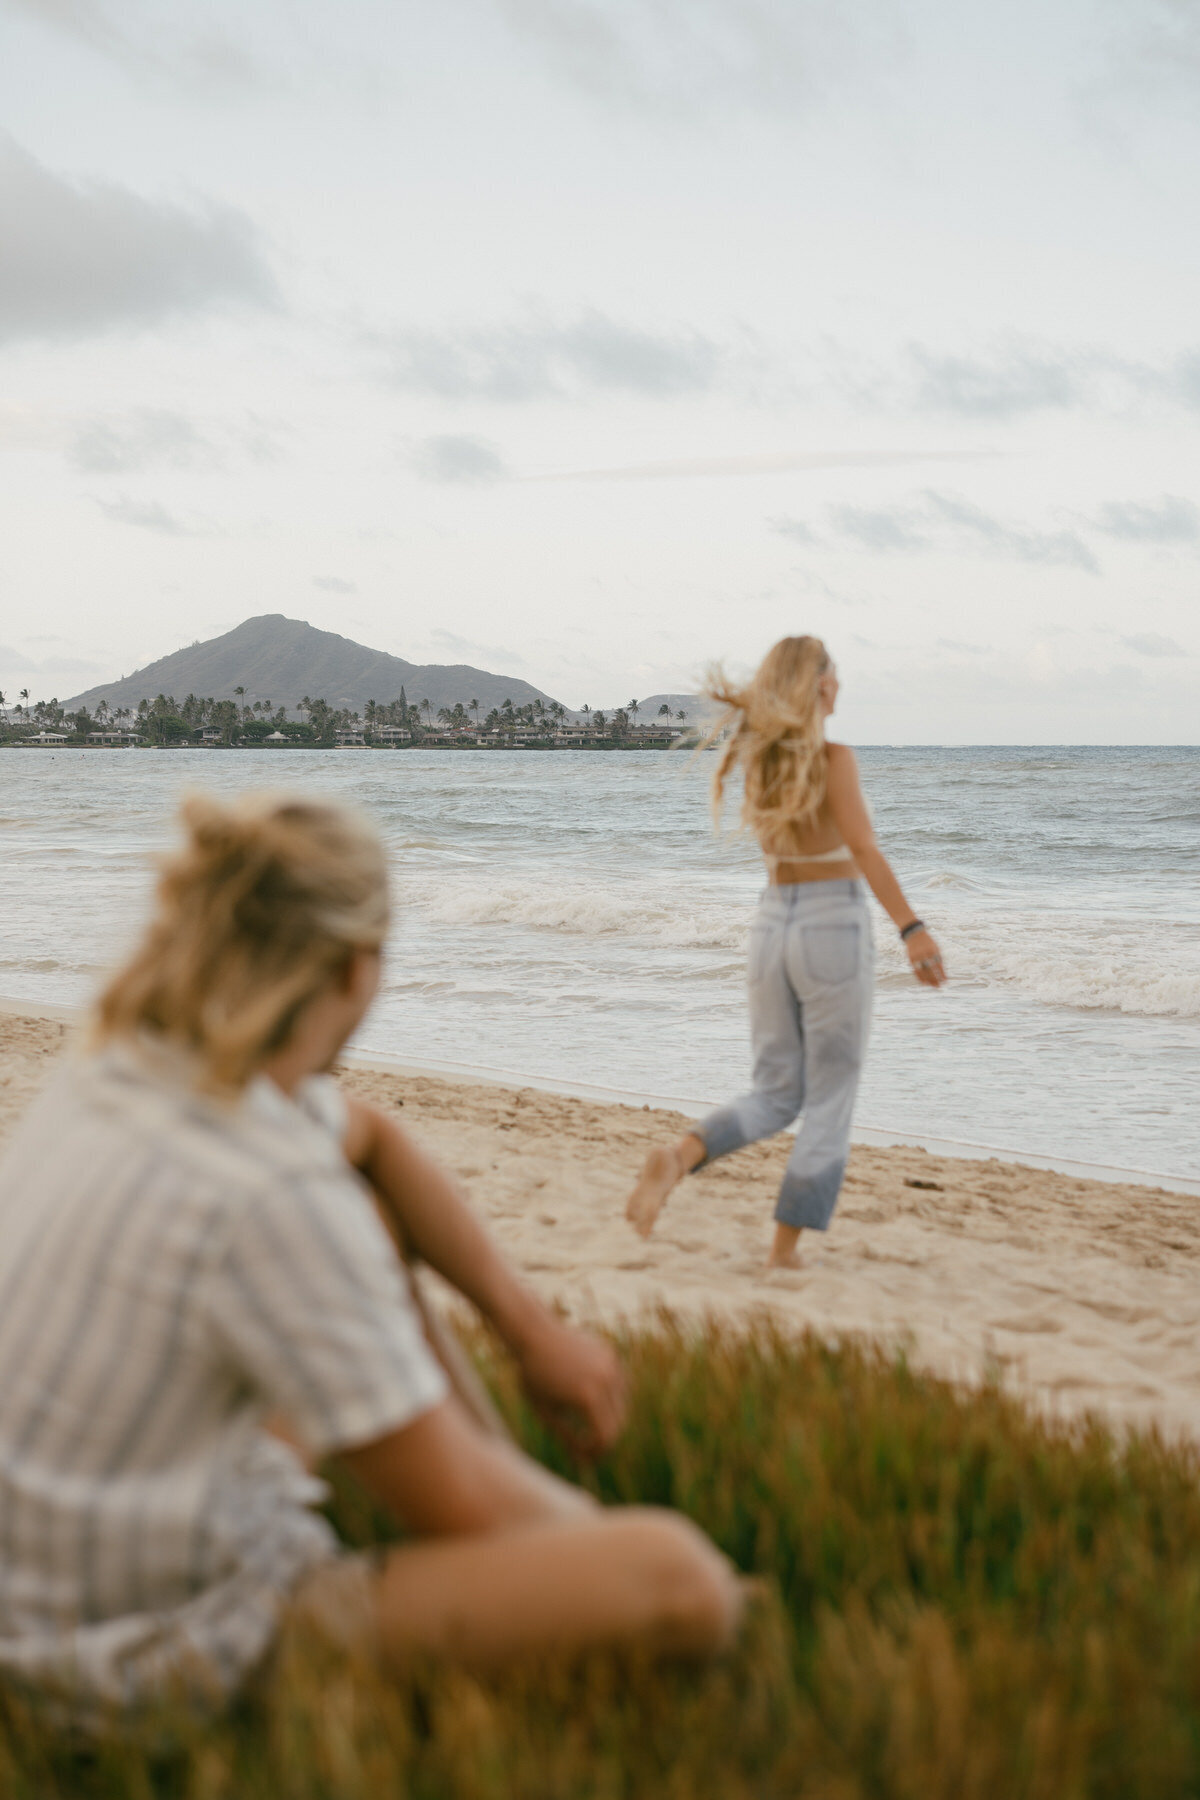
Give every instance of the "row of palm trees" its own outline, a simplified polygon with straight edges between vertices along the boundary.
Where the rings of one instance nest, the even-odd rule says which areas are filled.
[[[234,687],[235,701],[202,698],[190,693],[182,703],[160,693],[154,701],[142,700],[136,709],[136,727],[156,742],[174,741],[206,727],[218,728],[230,740],[240,725],[273,723],[277,729],[287,723],[287,709],[266,698],[245,703],[245,685]],[[372,733],[385,724],[427,730],[433,728],[433,706],[428,696],[410,704],[402,687],[398,700],[385,703],[367,700],[363,717],[351,709],[333,707],[322,697],[303,696],[296,706],[316,739],[330,741],[336,731],[364,729]],[[92,728],[133,727],[135,715],[129,706],[113,708],[102,698],[91,716],[84,710],[68,715],[56,699],[30,704],[29,689],[23,689],[13,711],[22,724],[58,727],[69,723],[82,735]],[[486,730],[504,732],[519,728],[560,727],[569,715],[562,703],[537,698],[517,708],[509,698],[489,711],[483,724]],[[610,716],[585,704],[580,710],[585,722],[601,734],[625,735],[642,709],[636,698]],[[481,704],[476,697],[437,709],[437,723],[451,731],[479,725]],[[658,719],[671,721],[671,707],[666,702],[658,707]],[[683,725],[688,715],[682,708],[673,717]],[[8,703],[0,691],[0,709]]]

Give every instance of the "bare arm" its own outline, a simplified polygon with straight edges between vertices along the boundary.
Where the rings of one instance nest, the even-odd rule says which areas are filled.
[[[523,1525],[586,1517],[596,1506],[589,1495],[554,1476],[510,1444],[481,1433],[454,1399],[448,1399],[407,1425],[371,1443],[341,1452],[340,1460],[405,1527],[424,1535],[453,1535],[499,1531]]]
[[[886,857],[879,848],[861,787],[854,752],[848,745],[832,744],[828,746],[828,801],[833,820],[877,900],[900,931],[916,918]],[[946,979],[937,945],[929,932],[923,929],[905,938],[905,946],[918,981],[937,987]]]
[[[595,1451],[613,1444],[623,1422],[626,1402],[624,1380],[618,1360],[609,1344],[560,1320],[519,1278],[452,1180],[388,1115],[352,1096],[345,1154],[373,1186],[407,1247],[472,1302],[494,1326],[517,1360],[527,1388],[551,1421],[583,1448]],[[583,1432],[571,1429],[572,1414],[582,1415]]]

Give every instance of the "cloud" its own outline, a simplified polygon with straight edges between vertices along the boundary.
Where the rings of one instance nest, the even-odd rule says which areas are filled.
[[[1000,520],[964,499],[928,489],[909,504],[888,508],[832,507],[829,516],[838,534],[852,546],[876,553],[973,553],[1031,563],[1077,567],[1098,574],[1098,564],[1088,545],[1077,533],[1068,530],[1042,531]]]
[[[930,538],[915,522],[919,516],[913,511],[899,508],[875,509],[850,506],[839,506],[831,509],[831,519],[842,536],[858,547],[874,552],[907,551],[928,548]]]
[[[78,431],[68,457],[76,468],[93,473],[125,473],[158,465],[180,469],[209,470],[220,467],[220,455],[185,416],[165,410],[146,408],[135,411],[119,421],[97,418],[89,421]]]
[[[969,416],[999,419],[1040,410],[1059,410],[1081,404],[1087,395],[1088,366],[1078,357],[1065,352],[1015,346],[989,356],[963,356],[932,352],[918,345],[908,351],[915,377],[915,401],[918,407]]]
[[[1200,507],[1180,496],[1165,495],[1155,504],[1112,502],[1104,505],[1093,523],[1095,528],[1113,537],[1146,543],[1165,543],[1194,542],[1200,539]]]
[[[1026,562],[1075,566],[1094,574],[1099,572],[1099,567],[1090,549],[1079,535],[1069,530],[1042,532],[1001,522],[965,500],[929,491],[924,496],[926,506],[935,523],[946,527],[959,542],[980,549],[985,553]]]
[[[820,541],[819,537],[807,523],[794,517],[782,516],[768,521],[770,529],[796,543],[806,546],[817,545]]]
[[[1133,360],[1105,348],[1060,346],[1014,339],[986,349],[964,353],[936,351],[920,345],[909,345],[891,371],[873,371],[867,380],[843,357],[834,356],[833,383],[860,401],[877,401],[881,392],[906,409],[946,413],[959,417],[1002,421],[1047,411],[1092,410],[1125,413],[1132,407],[1164,403],[1200,411],[1200,352],[1189,348],[1156,363]]]
[[[976,644],[971,642],[943,637],[936,639],[938,647],[956,654],[972,655],[972,656],[991,654],[991,646]]]
[[[131,73],[163,77],[185,86],[229,91],[273,85],[260,63],[238,42],[222,30],[210,28],[193,36],[162,36],[163,13],[151,14],[150,34],[139,38],[114,21],[112,9],[95,0],[0,0],[0,11],[7,10],[54,29]]]
[[[1149,632],[1122,637],[1121,642],[1128,648],[1141,655],[1156,658],[1179,657],[1187,655],[1186,650],[1174,639],[1157,633]]]
[[[115,522],[175,537],[195,536],[199,533],[171,514],[159,502],[139,502],[126,497],[113,501],[97,500],[96,503],[105,516]]]
[[[848,75],[887,57],[893,63],[906,41],[883,6],[849,12],[827,0],[494,0],[519,40],[535,49],[565,81],[599,102],[660,117],[695,120],[726,112],[777,112],[793,119],[798,110],[824,105]]]
[[[313,577],[313,584],[316,588],[326,591],[339,594],[352,594],[358,592],[358,586],[355,582],[333,576]]]
[[[493,482],[505,478],[506,469],[503,459],[493,445],[484,440],[466,435],[436,435],[423,440],[410,453],[407,460],[412,468],[422,479],[436,483],[469,485]]]
[[[6,679],[13,675],[40,675],[45,676],[90,674],[102,672],[102,665],[68,655],[57,655],[39,661],[32,658],[25,652],[6,645],[0,645],[0,665],[6,672]],[[19,696],[9,696],[9,704],[15,704]]]
[[[667,398],[710,391],[720,376],[726,353],[713,341],[694,331],[655,332],[623,325],[592,310],[568,322],[534,320],[445,331],[406,329],[369,335],[368,344],[382,356],[383,379],[396,388],[446,399],[516,402],[562,397],[583,390],[630,393]]]
[[[120,326],[143,326],[232,302],[262,306],[278,305],[278,294],[257,231],[245,215],[225,207],[191,210],[167,202],[152,202],[117,184],[94,180],[74,182],[52,172],[22,150],[11,138],[0,135],[0,322],[0,339],[77,337]]]
[[[1186,99],[1200,80],[1200,11],[1193,0],[1142,0],[1137,6],[1121,5],[1117,12],[1119,27],[1111,42],[1107,85],[1161,98],[1163,93],[1175,90]]]
[[[996,452],[980,451],[910,452],[906,451],[779,453],[760,455],[681,459],[653,463],[559,472],[520,478],[532,482],[675,479],[750,476],[835,468],[892,467],[915,463],[948,461],[961,462],[990,459]]]
[[[503,665],[507,672],[528,668],[526,660],[509,647],[487,644],[467,639],[447,630],[439,628],[428,632],[427,641],[439,655],[447,655],[459,660],[470,660],[474,665],[488,667]]]

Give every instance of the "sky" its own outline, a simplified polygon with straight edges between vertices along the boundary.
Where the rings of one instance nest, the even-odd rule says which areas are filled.
[[[843,676],[838,733],[858,742],[1200,742],[1200,657],[1200,0],[861,0],[338,0],[172,0],[0,0],[0,690],[65,697],[262,612],[283,612],[415,661],[464,662],[525,678],[574,708],[694,688],[714,659],[742,672],[785,632],[823,635]]]

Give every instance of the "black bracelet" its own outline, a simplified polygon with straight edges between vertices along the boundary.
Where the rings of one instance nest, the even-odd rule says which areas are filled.
[[[904,928],[900,929],[899,935],[902,942],[907,940],[914,933],[925,929],[924,921],[918,918],[913,918]]]

